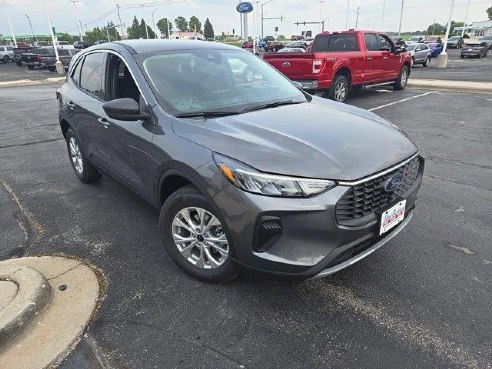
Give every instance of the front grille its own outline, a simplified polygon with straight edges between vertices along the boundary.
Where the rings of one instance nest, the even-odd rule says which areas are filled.
[[[404,165],[388,173],[376,178],[351,187],[340,199],[337,203],[336,208],[336,216],[338,224],[347,225],[353,225],[354,220],[365,217],[391,205],[398,199],[408,192],[417,179],[420,163],[420,158],[416,157]],[[385,191],[384,186],[385,182],[395,174],[399,174],[403,176],[403,182],[394,190],[390,192]]]

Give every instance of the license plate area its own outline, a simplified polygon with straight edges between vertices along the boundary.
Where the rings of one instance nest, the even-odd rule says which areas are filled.
[[[382,213],[380,219],[380,227],[379,236],[387,232],[394,227],[404,220],[405,214],[406,200],[401,200],[396,204],[391,207]]]

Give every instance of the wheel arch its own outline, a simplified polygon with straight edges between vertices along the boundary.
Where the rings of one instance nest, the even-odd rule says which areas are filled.
[[[337,68],[335,74],[334,72],[334,76],[333,81],[337,75],[342,75],[347,78],[347,79],[349,83],[349,88],[352,84],[352,73],[350,69],[347,65],[342,65]]]

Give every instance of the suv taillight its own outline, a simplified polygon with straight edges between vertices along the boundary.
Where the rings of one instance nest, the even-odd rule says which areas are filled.
[[[312,72],[313,74],[317,74],[320,73],[323,64],[323,60],[313,60],[312,68]]]

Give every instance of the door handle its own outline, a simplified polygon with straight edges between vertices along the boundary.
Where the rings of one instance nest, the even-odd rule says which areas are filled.
[[[102,124],[105,128],[107,128],[111,125],[110,124],[107,120],[108,119],[100,117],[99,119],[98,117],[98,122]]]
[[[366,57],[366,60],[370,61],[371,60],[374,58],[370,57]]]

